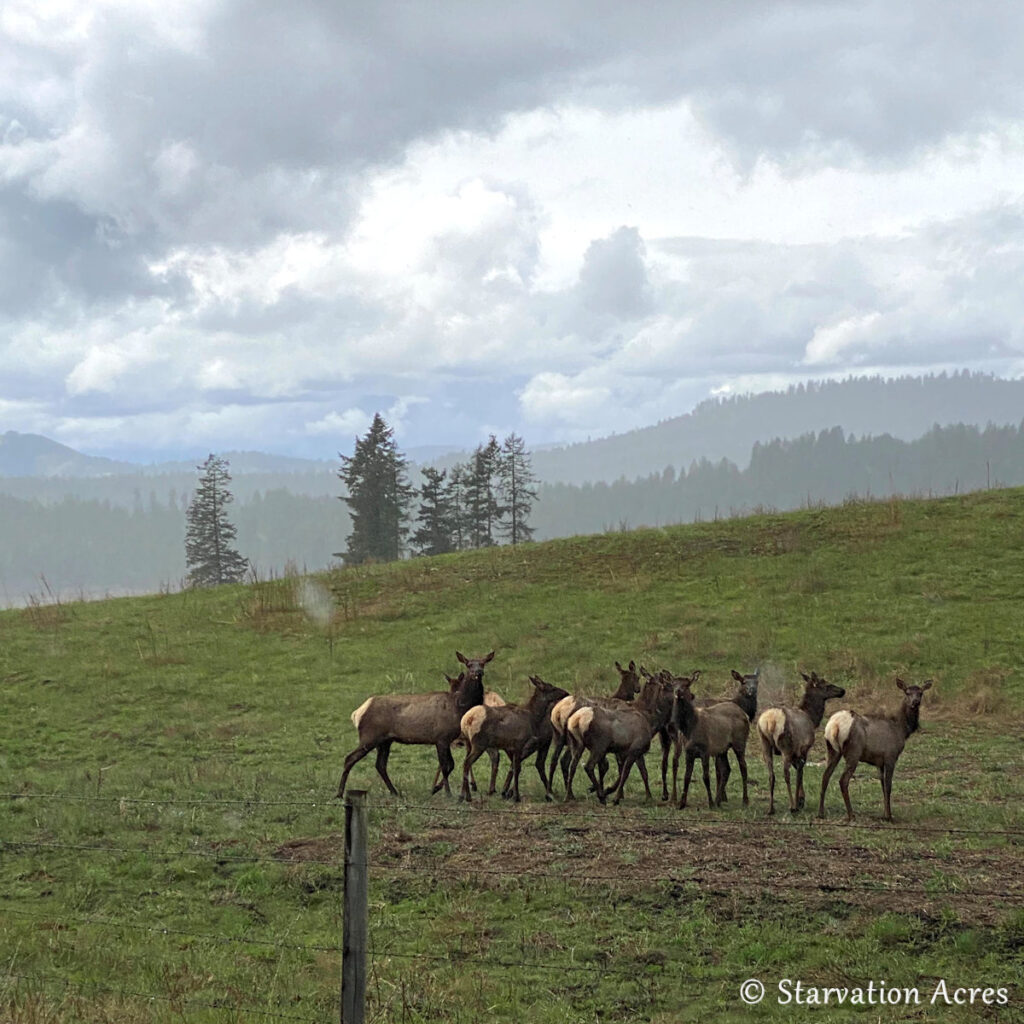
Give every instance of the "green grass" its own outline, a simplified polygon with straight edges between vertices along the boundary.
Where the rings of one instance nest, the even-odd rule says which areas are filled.
[[[735,774],[728,807],[709,813],[698,778],[688,810],[644,805],[636,779],[622,807],[544,805],[532,765],[524,775],[524,805],[461,806],[429,794],[433,751],[395,747],[390,770],[405,799],[388,798],[367,757],[349,781],[371,793],[371,1017],[399,1021],[851,1021],[1020,1019],[1024,1012],[1021,749],[1024,689],[1020,668],[1021,596],[1024,591],[1024,491],[1006,490],[937,501],[854,502],[841,508],[557,541],[252,585],[89,604],[39,605],[0,616],[0,1019],[32,1022],[335,1019],[340,967],[343,808],[333,797],[344,756],[356,743],[348,714],[371,693],[441,688],[455,654],[498,650],[485,682],[511,700],[525,696],[529,672],[571,689],[608,693],[617,682],[613,660],[702,673],[707,692],[729,692],[728,671],[762,666],[762,701],[797,694],[798,670],[815,670],[848,689],[847,707],[896,704],[895,677],[936,680],[895,774],[895,828],[880,823],[880,791],[873,773],[862,767],[853,787],[857,826],[842,826],[838,788],[832,785],[825,824],[806,814],[766,819],[765,771],[751,742],[752,806],[742,808]],[[1011,1007],[839,1008],[745,1007],[737,992],[747,977],[801,979],[805,985],[949,985],[1012,986]],[[808,803],[816,803],[820,768],[808,769]]]

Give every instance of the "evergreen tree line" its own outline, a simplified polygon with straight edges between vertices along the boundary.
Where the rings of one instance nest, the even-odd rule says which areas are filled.
[[[539,539],[571,533],[589,533],[629,527],[666,525],[740,515],[758,507],[785,510],[820,504],[837,504],[849,497],[878,498],[896,494],[910,496],[943,496],[991,487],[1024,485],[1024,424],[1004,427],[937,426],[918,440],[907,442],[888,436],[854,438],[838,427],[792,439],[754,444],[746,470],[727,460],[698,459],[680,473],[670,466],[641,480],[577,485],[541,485],[534,522]]]
[[[535,539],[724,517],[764,506],[782,510],[817,503],[835,504],[850,496],[885,498],[891,494],[939,496],[998,486],[1024,485],[1024,426],[1003,427],[936,427],[917,441],[905,442],[886,436],[855,439],[838,429],[755,445],[747,469],[726,461],[696,460],[682,473],[669,468],[639,481],[589,485],[540,485],[528,525]],[[103,500],[71,498],[50,502],[0,495],[0,602],[15,603],[43,590],[40,577],[66,596],[155,591],[166,585],[176,590],[185,582],[186,495],[163,497],[151,492],[125,508]],[[282,571],[289,562],[311,570],[326,567],[352,528],[346,505],[332,496],[308,497],[277,488],[239,499],[230,511],[237,532],[236,548],[262,575]],[[429,544],[414,537],[433,520],[421,512],[438,506],[425,473],[409,505],[412,550],[426,550]],[[454,526],[438,532],[442,540],[452,537],[452,551],[487,536],[485,523],[467,527],[463,520],[461,538]],[[456,486],[451,468],[440,482],[442,492]],[[507,540],[508,516],[504,533],[492,525],[491,540]],[[476,453],[466,466],[477,464]]]
[[[500,445],[495,435],[477,447],[469,460],[442,470],[425,466],[418,490],[409,483],[407,459],[399,451],[391,429],[377,413],[365,437],[357,438],[352,456],[341,455],[342,467],[339,473],[347,492],[342,498],[349,510],[352,528],[343,557],[348,564],[399,559],[406,550],[415,555],[433,555],[492,546],[504,541],[514,545],[531,539],[534,532],[528,521],[537,492],[524,439],[511,432]]]

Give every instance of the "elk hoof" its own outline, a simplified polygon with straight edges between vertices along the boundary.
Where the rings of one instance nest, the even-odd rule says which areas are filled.
[[[775,814],[775,810],[773,806],[768,809],[767,814],[768,816],[772,816]]]

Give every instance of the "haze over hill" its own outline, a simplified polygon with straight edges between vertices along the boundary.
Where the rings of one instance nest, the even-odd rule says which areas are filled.
[[[542,479],[531,519],[537,539],[730,515],[759,506],[793,508],[809,502],[835,503],[850,495],[944,494],[1024,482],[1024,382],[961,373],[951,377],[851,380],[704,403],[693,412],[646,429],[553,451],[534,450],[532,460]],[[0,473],[29,467],[44,475],[0,476],[0,598],[11,603],[40,590],[40,576],[62,594],[144,591],[179,584],[184,574],[185,511],[198,477],[194,464],[170,463],[134,467],[80,455],[44,438],[7,433],[0,448]],[[225,453],[230,460],[240,550],[262,573],[281,572],[289,562],[312,569],[328,566],[351,530],[335,463],[250,453]],[[54,467],[89,474],[55,476]],[[464,453],[441,460],[445,464],[467,457]]]

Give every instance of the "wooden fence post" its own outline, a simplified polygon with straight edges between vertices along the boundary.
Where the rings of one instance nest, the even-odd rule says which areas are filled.
[[[341,998],[341,1024],[364,1024],[367,971],[368,893],[366,791],[353,790],[346,793],[345,812],[345,842],[342,973]]]

